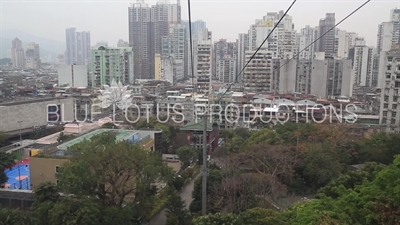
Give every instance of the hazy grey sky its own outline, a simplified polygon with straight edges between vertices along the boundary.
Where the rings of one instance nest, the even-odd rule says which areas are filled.
[[[90,1],[50,0],[45,1],[33,0],[26,1],[10,0],[0,0],[0,23],[3,29],[16,29],[37,36],[56,40],[65,41],[65,28],[70,27],[76,27],[78,31],[90,31],[93,45],[97,42],[103,40],[108,41],[110,45],[116,45],[118,39],[128,40],[128,8],[133,1],[108,1],[94,0]],[[191,0],[192,20],[201,19],[207,22],[207,26],[213,33],[213,40],[225,38],[231,41],[236,40],[238,33],[246,32],[251,24],[257,19],[261,19],[267,12],[276,12],[280,10],[285,10],[291,4],[292,0]],[[362,4],[364,0],[298,0],[289,13],[293,18],[295,29],[299,30],[306,25],[317,26],[320,19],[325,17],[325,13],[330,12],[336,13],[336,21],[339,21]],[[400,6],[400,0],[373,0],[338,27],[344,30],[356,32],[365,37],[368,45],[376,46],[377,27],[379,23],[389,20],[390,10]],[[182,10],[182,19],[188,19],[187,0],[181,0]],[[153,0],[146,0],[149,4],[157,2]],[[172,4],[177,0],[170,0]]]

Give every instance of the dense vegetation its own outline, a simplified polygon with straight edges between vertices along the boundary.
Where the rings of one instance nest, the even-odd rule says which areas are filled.
[[[228,130],[223,132],[225,146],[215,150],[213,157],[214,161],[209,165],[209,173],[207,186],[207,216],[201,216],[201,178],[195,181],[189,213],[177,192],[183,187],[184,178],[175,175],[162,161],[158,153],[150,153],[135,146],[123,142],[115,143],[115,136],[108,134],[97,136],[74,147],[68,152],[73,156],[68,164],[64,165],[59,174],[59,182],[58,186],[48,183],[43,184],[35,190],[36,200],[31,210],[23,214],[15,210],[0,209],[0,221],[4,224],[49,224],[140,224],[149,220],[159,208],[160,202],[166,202],[167,225],[206,225],[210,224],[249,225],[321,225],[325,224],[394,225],[400,223],[399,192],[400,186],[400,135],[388,135],[384,133],[377,133],[366,137],[358,131],[347,125],[317,124],[290,124],[286,124],[251,132],[245,129]],[[185,146],[173,147],[173,137],[179,132],[174,128],[151,120],[151,124],[139,122],[140,127],[153,127],[165,131],[163,138],[166,152],[176,152],[182,160],[182,169],[189,167],[198,157],[198,152]],[[7,160],[0,154],[0,166],[7,165]],[[307,199],[299,200],[304,196],[312,196]],[[68,194],[60,197],[59,192]]]
[[[59,181],[57,186],[51,183],[44,183],[34,190],[36,200],[30,211],[23,214],[15,210],[4,209],[0,210],[0,220],[5,224],[36,224],[40,225],[77,224],[93,225],[102,224],[140,224],[140,222],[149,220],[159,201],[165,196],[171,195],[173,189],[160,187],[174,179],[173,172],[162,160],[159,154],[143,150],[136,145],[131,145],[126,142],[115,142],[115,134],[105,133],[92,138],[72,147],[67,153],[71,158],[60,170],[57,177]],[[5,159],[0,158],[1,163],[9,162]],[[64,193],[63,197],[58,193]]]
[[[299,124],[285,124],[250,133],[244,129],[229,130],[224,132],[225,147],[215,152],[215,159],[218,165],[211,169],[209,179],[207,208],[209,215],[196,217],[193,221],[193,225],[212,224],[285,224],[289,225],[336,224],[399,224],[400,214],[398,195],[400,176],[400,156],[396,157],[400,152],[400,135],[388,135],[384,133],[377,133],[367,137],[345,125]],[[189,208],[193,213],[200,213],[201,185],[200,179],[195,185],[193,196],[194,200]],[[287,200],[313,193],[317,196],[311,200],[303,200],[294,205],[282,204]],[[362,164],[358,170],[350,165]],[[252,221],[242,221],[246,218],[252,218]],[[248,212],[253,212],[252,216],[248,216]]]

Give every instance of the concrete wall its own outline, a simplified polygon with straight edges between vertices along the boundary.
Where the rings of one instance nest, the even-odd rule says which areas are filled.
[[[74,104],[72,98],[52,98],[48,99],[41,99],[29,101],[18,103],[8,103],[0,104],[0,130],[4,132],[17,131],[21,128],[21,129],[30,129],[35,126],[40,126],[48,124],[48,106],[53,104],[61,106],[61,116],[64,121],[73,121],[74,113]],[[22,121],[21,123],[21,127],[18,121]]]
[[[30,172],[31,188],[33,189],[39,185],[40,183],[47,182],[54,182],[56,185],[56,166],[62,167],[61,166],[69,160],[62,158],[49,158],[35,157],[31,157],[29,158],[30,166]]]
[[[314,94],[318,97],[326,97],[327,95],[327,63],[329,63],[325,60],[313,60],[312,64],[311,77],[311,85],[310,94]]]
[[[280,65],[284,65],[281,69],[280,67],[280,72],[279,83],[277,84],[279,89],[279,94],[283,94],[294,93],[296,90],[296,84],[297,80],[296,79],[297,61],[295,60],[287,61],[288,59],[282,59],[284,60],[280,60]],[[293,57],[291,55],[289,59]],[[286,64],[286,65],[283,64],[287,63]]]
[[[28,210],[31,206],[35,199],[35,198],[34,194],[30,191],[22,190],[18,190],[0,189],[0,206],[3,207],[16,208],[24,210]]]
[[[59,65],[58,68],[58,86],[67,85],[70,87],[87,87],[88,85],[88,79],[87,66],[85,65]]]

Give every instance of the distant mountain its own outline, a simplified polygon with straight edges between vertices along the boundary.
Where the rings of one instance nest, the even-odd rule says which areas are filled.
[[[50,56],[48,55],[55,56],[59,54],[63,54],[65,51],[65,43],[56,40],[46,39],[48,38],[39,37],[28,34],[21,31],[8,29],[1,30],[0,41],[0,58],[7,58],[7,53],[10,49],[12,45],[12,40],[17,37],[21,40],[23,44],[23,48],[26,49],[29,42],[34,42],[39,44],[41,57]]]

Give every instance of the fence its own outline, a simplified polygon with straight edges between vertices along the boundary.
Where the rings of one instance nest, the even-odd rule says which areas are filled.
[[[17,189],[30,190],[30,180],[31,179],[27,178],[26,179],[16,182],[12,184],[10,184],[5,188],[8,189]]]
[[[26,190],[16,190],[4,189],[0,189],[0,206],[4,207],[17,208],[24,210],[28,210],[31,206],[35,200],[34,193],[33,195],[32,191]]]

